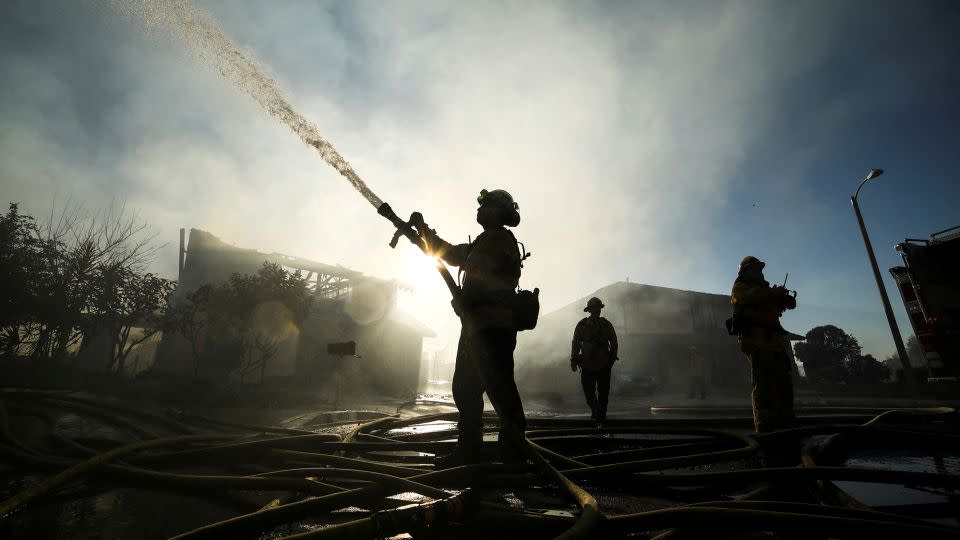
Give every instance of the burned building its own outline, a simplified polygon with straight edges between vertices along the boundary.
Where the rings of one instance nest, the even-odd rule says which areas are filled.
[[[577,391],[578,377],[568,377],[571,340],[576,323],[587,314],[582,311],[589,297],[597,296],[606,304],[602,314],[614,325],[619,341],[619,361],[615,364],[613,390],[623,392],[644,392],[648,391],[685,392],[689,384],[691,346],[695,346],[704,360],[707,382],[710,387],[740,393],[749,390],[750,372],[735,338],[727,334],[724,322],[731,314],[729,295],[698,292],[625,282],[618,282],[602,288],[555,311],[542,316],[535,330],[521,334],[517,350],[517,373],[523,380],[522,388],[527,391]]]
[[[180,278],[175,303],[203,285],[226,283],[232,274],[254,274],[266,263],[274,263],[289,271],[300,271],[314,299],[311,310],[302,324],[291,326],[278,345],[277,354],[265,368],[265,376],[271,383],[323,387],[335,375],[355,385],[383,395],[409,396],[416,391],[420,380],[420,366],[423,338],[435,335],[430,329],[397,309],[397,296],[406,286],[394,280],[378,279],[350,269],[277,253],[266,253],[228,245],[209,232],[191,228],[188,243],[184,248],[181,232]],[[189,345],[183,335],[167,332],[160,345],[154,367],[159,372],[193,374],[194,368]],[[205,362],[200,368],[200,376],[213,380],[228,380],[235,377],[230,368],[234,363]],[[355,341],[357,356],[335,357],[327,353],[328,343]]]

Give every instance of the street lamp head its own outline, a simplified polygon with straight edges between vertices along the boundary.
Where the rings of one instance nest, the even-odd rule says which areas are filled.
[[[870,170],[864,179],[860,183],[855,193],[852,198],[852,202],[856,203],[855,202],[860,190],[865,183],[873,179],[878,177],[883,174],[883,169],[870,169]]]

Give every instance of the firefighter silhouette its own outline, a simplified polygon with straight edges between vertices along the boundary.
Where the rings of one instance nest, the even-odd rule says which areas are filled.
[[[599,316],[604,305],[599,298],[594,297],[588,301],[584,311],[591,314],[578,322],[573,335],[570,364],[573,371],[581,370],[581,383],[587,403],[591,410],[591,418],[598,423],[606,420],[612,366],[617,359],[618,347],[617,336],[612,324],[606,318]]]

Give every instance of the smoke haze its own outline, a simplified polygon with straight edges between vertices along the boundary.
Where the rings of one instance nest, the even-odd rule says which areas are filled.
[[[813,324],[836,323],[860,338],[866,351],[882,358],[892,349],[847,200],[857,179],[878,159],[910,166],[886,141],[870,140],[839,157],[833,150],[862,116],[916,102],[910,88],[948,88],[952,71],[936,60],[955,48],[940,26],[930,26],[932,8],[901,12],[888,3],[864,18],[858,3],[556,3],[268,3],[198,2],[242,51],[259,62],[297,110],[351,162],[361,177],[401,215],[417,209],[450,242],[464,241],[481,230],[473,218],[479,189],[505,188],[518,200],[523,221],[515,232],[531,253],[520,285],[539,288],[546,313],[610,283],[623,280],[718,293],[728,292],[740,258],[749,253],[765,259],[771,282],[789,271],[802,308],[784,325],[801,334]],[[409,245],[389,250],[390,228],[355,191],[280,124],[176,41],[143,31],[99,2],[6,2],[0,10],[0,76],[5,81],[0,106],[0,185],[6,198],[38,216],[47,214],[53,193],[95,208],[122,198],[168,240],[154,266],[166,276],[176,276],[176,229],[203,228],[238,246],[288,253],[413,283],[418,290],[403,300],[404,308],[439,332],[435,349],[455,342],[457,325],[442,282],[427,260]],[[896,185],[870,186],[875,243],[883,268],[898,264],[892,242],[952,225],[947,196],[923,182],[944,182],[933,173],[913,186],[927,210],[879,223],[879,215],[895,215]],[[881,93],[861,77],[834,77],[845,65],[836,48],[864,25],[880,36],[866,53],[866,67],[912,83]],[[801,313],[805,302],[832,310],[845,320],[819,320]],[[909,42],[912,57],[891,55]],[[926,28],[929,38],[913,39],[913,28]],[[816,84],[826,73],[839,82],[825,86]],[[939,143],[955,147],[953,134]]]

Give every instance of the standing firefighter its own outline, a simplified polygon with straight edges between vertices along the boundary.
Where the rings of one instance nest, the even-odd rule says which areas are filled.
[[[581,369],[581,381],[586,400],[591,410],[591,418],[597,422],[605,422],[609,394],[612,365],[617,359],[618,346],[617,337],[612,324],[606,319],[599,315],[604,305],[599,298],[592,297],[583,310],[591,315],[583,319],[577,325],[573,337],[570,363],[572,372]]]
[[[795,421],[793,406],[793,391],[790,361],[787,351],[789,344],[779,320],[784,310],[796,308],[796,300],[784,286],[770,286],[763,276],[764,263],[752,256],[747,256],[741,262],[738,276],[734,283],[731,296],[734,314],[730,331],[736,335],[751,367],[752,383],[752,407],[756,432],[765,432],[790,427]]]
[[[437,237],[430,239],[436,254],[449,264],[461,267],[464,273],[460,303],[453,307],[461,317],[462,325],[452,386],[454,400],[459,412],[459,436],[456,452],[439,460],[439,466],[451,466],[482,461],[483,409],[483,393],[486,392],[500,420],[499,446],[502,460],[509,463],[522,462],[525,458],[524,432],[526,423],[520,396],[514,378],[514,352],[517,336],[512,304],[521,274],[521,259],[516,238],[506,227],[516,227],[520,221],[517,205],[510,194],[503,190],[483,191],[478,198],[476,221],[485,229],[472,243],[453,245]]]

